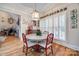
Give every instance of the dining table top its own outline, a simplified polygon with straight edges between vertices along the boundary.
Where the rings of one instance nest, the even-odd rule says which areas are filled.
[[[30,34],[25,36],[27,37],[25,38],[32,40],[39,40],[37,41],[43,40],[47,38],[47,34],[43,34],[39,36],[39,35],[34,34]]]

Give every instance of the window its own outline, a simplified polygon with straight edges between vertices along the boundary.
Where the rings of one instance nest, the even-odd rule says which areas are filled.
[[[54,33],[54,37],[57,39],[62,40],[66,40],[66,12],[63,12],[63,13],[52,15],[54,16],[49,16],[45,18],[44,17],[41,21],[40,19],[40,27],[41,27],[43,31],[49,31],[50,34],[51,32]]]
[[[49,29],[48,28],[49,24],[48,26],[49,21],[48,23],[48,18],[45,18],[41,20],[40,23],[40,29],[43,31],[48,31]]]
[[[65,40],[66,36],[65,38],[66,34],[66,14],[62,14],[60,15],[59,16],[59,39],[64,40]]]
[[[48,29],[49,33],[53,33],[53,17],[51,16],[49,16],[48,21]]]
[[[43,21],[45,21],[44,25],[45,27],[45,31],[46,31],[50,30],[48,28],[49,24],[48,17],[44,19],[46,20]]]
[[[54,19],[54,36],[57,40],[59,36],[58,33],[59,32],[58,25],[58,15],[55,15],[53,21]]]
[[[66,40],[66,12],[65,12],[63,13],[62,13],[54,15],[54,20],[53,18],[54,22],[54,36],[56,39],[65,40]]]

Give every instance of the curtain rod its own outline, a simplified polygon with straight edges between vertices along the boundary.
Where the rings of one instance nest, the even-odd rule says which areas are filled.
[[[56,14],[60,12],[66,11],[67,9],[67,7],[64,8],[56,11],[55,11],[44,16],[40,17],[40,19],[44,18],[48,16],[50,16]]]

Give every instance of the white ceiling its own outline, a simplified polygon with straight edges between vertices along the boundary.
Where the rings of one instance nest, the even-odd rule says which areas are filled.
[[[24,3],[20,5],[24,5],[22,6],[27,7],[34,9],[35,9],[40,12],[41,12],[45,11],[46,7],[47,7],[51,4],[47,3]]]
[[[41,13],[46,11],[50,9],[52,8],[50,7],[54,7],[60,3],[22,3],[19,5],[23,5],[25,7],[32,8],[34,10],[35,9]]]
[[[21,6],[21,5],[26,8],[30,8],[35,9],[35,5],[36,6],[36,10],[38,10],[40,12],[47,10],[51,5],[52,7],[56,5],[56,3],[0,3],[1,7],[2,5],[5,6],[3,5],[7,6],[11,6],[16,5],[16,6],[18,9],[17,5],[20,5]],[[21,8],[23,7],[19,7]]]
[[[13,9],[18,10],[25,13],[25,12],[29,14],[31,14],[35,8],[37,9],[36,10],[40,12],[40,14],[45,12],[51,8],[52,6],[52,8],[56,6],[57,5],[59,4],[57,3],[0,3],[0,7],[10,9],[11,9],[15,10]],[[35,6],[36,6],[37,7],[35,7]]]

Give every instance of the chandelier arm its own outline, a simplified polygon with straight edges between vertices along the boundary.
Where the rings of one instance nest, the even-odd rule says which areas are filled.
[[[33,12],[32,15],[32,19],[35,20],[39,20],[39,13],[36,9],[36,4],[34,4],[34,8],[35,7]]]

